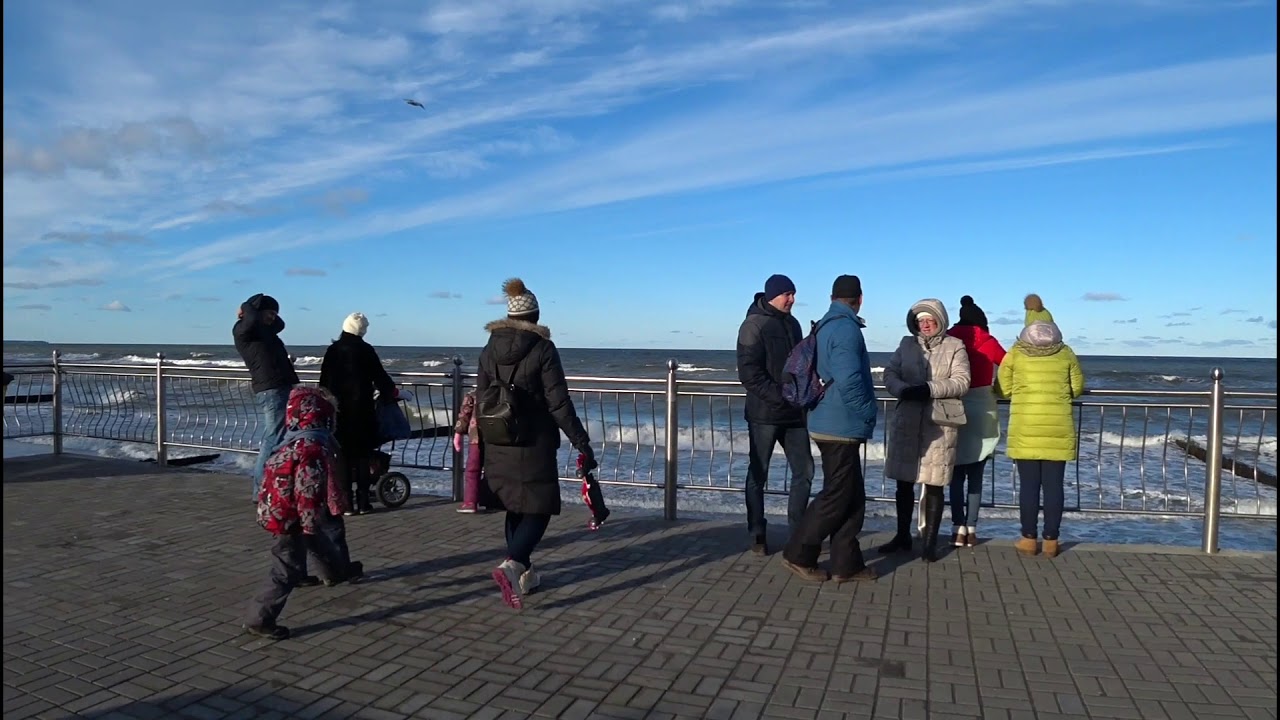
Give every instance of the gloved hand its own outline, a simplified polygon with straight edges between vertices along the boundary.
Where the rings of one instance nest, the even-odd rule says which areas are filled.
[[[930,391],[928,385],[914,385],[903,390],[899,398],[901,401],[925,401],[931,398]]]
[[[585,473],[596,469],[599,465],[595,458],[594,453],[591,447],[588,445],[577,449],[582,456],[581,471]]]
[[[462,448],[462,443],[463,435],[460,433],[455,433],[453,439],[453,447],[456,452],[461,452]]]

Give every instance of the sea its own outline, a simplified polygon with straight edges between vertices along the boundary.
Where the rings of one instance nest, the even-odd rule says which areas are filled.
[[[1196,511],[1203,503],[1203,467],[1182,456],[1179,472],[1169,471],[1171,442],[1180,437],[1203,443],[1205,411],[1184,408],[1201,400],[1175,395],[1157,400],[1137,395],[1154,392],[1203,392],[1211,388],[1211,370],[1221,368],[1229,392],[1259,394],[1230,400],[1225,451],[1275,476],[1277,362],[1273,359],[1080,356],[1088,389],[1118,392],[1103,399],[1117,407],[1093,408],[1081,421],[1081,458],[1069,473],[1068,505],[1115,512],[1070,513],[1062,531],[1067,540],[1195,546],[1201,541],[1199,518],[1128,514],[1134,507]],[[626,390],[661,391],[661,385],[639,382],[665,379],[669,360],[675,362],[683,390],[707,390],[707,397],[691,397],[681,419],[682,483],[697,488],[680,491],[681,516],[741,514],[745,440],[740,401],[713,396],[740,388],[715,384],[736,382],[736,353],[722,350],[559,348],[572,387],[607,388],[617,393],[578,394],[593,440],[602,443],[602,478],[626,484],[660,483],[663,430],[661,397],[633,395],[629,401],[619,400]],[[175,368],[244,368],[233,346],[224,345],[57,344],[63,364],[154,365],[159,352]],[[1265,519],[1223,518],[1222,547],[1249,550],[1276,550],[1275,490],[1252,482],[1224,479],[1224,508]],[[388,371],[407,380],[440,382],[458,358],[463,374],[474,373],[481,348],[375,346]],[[114,457],[150,458],[154,452],[150,445],[88,437],[66,437],[67,451]],[[622,511],[661,512],[661,489],[609,485],[610,503]],[[5,367],[48,362],[56,346],[45,342],[4,342]],[[416,493],[448,494],[451,482],[448,471],[408,469]],[[889,496],[892,491],[871,467],[883,462],[883,415],[877,435],[867,450],[869,494]],[[989,508],[982,511],[984,531],[991,535],[1016,536],[1016,509]],[[298,370],[319,370],[325,346],[289,345]],[[5,457],[49,451],[50,437],[4,440]],[[226,452],[204,468],[242,473],[252,464],[252,453]],[[430,410],[419,400],[415,421],[419,427],[448,425],[449,411],[432,400]],[[867,527],[884,530],[891,527],[892,505],[872,503]],[[774,523],[785,523],[785,496],[770,496],[767,508]],[[772,466],[770,488],[781,488],[788,473],[779,451]],[[987,491],[1000,504],[1016,503],[1012,481]],[[141,392],[122,399],[142,418],[149,411]],[[871,352],[876,381],[889,360],[889,352]],[[433,439],[426,456],[447,457],[447,442]],[[993,472],[1013,476],[1012,463],[998,456]],[[581,504],[575,486],[565,483],[565,502]],[[1160,405],[1158,410],[1134,408],[1135,401]],[[621,378],[635,380],[604,385],[598,378]],[[6,439],[9,434],[11,409],[6,403]],[[218,414],[217,403],[202,410]]]

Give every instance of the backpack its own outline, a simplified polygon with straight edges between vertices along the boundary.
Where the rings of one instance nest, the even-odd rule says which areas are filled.
[[[811,332],[796,345],[787,356],[783,369],[784,375],[781,391],[784,400],[793,405],[811,411],[819,404],[825,393],[825,386],[818,373],[817,366],[817,333],[822,324],[814,323],[811,327]]]
[[[532,423],[523,410],[519,389],[513,384],[518,367],[514,365],[507,380],[503,381],[500,376],[500,369],[494,365],[493,380],[477,403],[475,415],[476,424],[482,440],[487,443],[499,446],[518,446],[527,444],[532,433]]]

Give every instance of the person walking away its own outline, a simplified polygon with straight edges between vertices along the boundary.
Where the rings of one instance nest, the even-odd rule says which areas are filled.
[[[800,324],[792,314],[796,293],[795,285],[787,276],[774,274],[767,279],[764,292],[756,293],[740,327],[737,343],[737,364],[738,376],[746,391],[744,415],[748,426],[749,449],[745,491],[748,530],[752,541],[751,552],[763,555],[768,553],[764,498],[774,446],[781,444],[791,472],[788,508],[788,524],[793,532],[803,516],[809,501],[814,471],[814,464],[804,409],[787,402],[782,395],[784,368],[788,355],[803,337]]]
[[[1024,307],[1025,311],[1024,326],[1028,326],[1034,322],[1042,322],[1053,323],[1054,319],[1052,314],[1045,306],[1038,294],[1030,293],[1024,299]]]
[[[1072,402],[1084,394],[1084,376],[1077,355],[1063,341],[1058,325],[1036,321],[1024,329],[1000,366],[998,374],[1000,391],[1011,400],[1007,453],[1015,461],[1020,482],[1020,506],[1021,536],[1015,544],[1017,551],[1027,556],[1038,553],[1037,530],[1042,492],[1044,513],[1043,553],[1051,558],[1058,554],[1060,527],[1065,502],[1064,487],[1066,462],[1076,460],[1077,441]]]
[[[274,297],[260,293],[254,295],[241,304],[232,332],[234,344],[250,373],[252,390],[264,424],[260,447],[251,478],[251,489],[255,504],[262,485],[266,460],[283,438],[285,409],[291,389],[299,380],[286,348],[279,336],[286,326],[279,314],[280,305]]]
[[[335,544],[324,526],[327,518],[341,517],[346,500],[337,466],[337,445],[333,435],[336,411],[333,396],[324,389],[299,386],[290,391],[285,414],[286,433],[283,442],[269,457],[264,469],[264,482],[258,498],[257,513],[259,525],[276,537],[272,550],[272,563],[265,586],[250,602],[244,628],[250,634],[275,640],[289,638],[289,630],[277,621],[293,589],[306,581],[308,552],[317,560],[324,580],[328,586],[363,574],[362,563],[350,561],[344,538],[342,547]]]
[[[456,452],[461,453],[464,437],[467,441],[468,450],[465,462],[463,500],[457,512],[467,514],[473,514],[486,509],[479,504],[480,485],[482,481],[483,450],[479,435],[475,412],[476,397],[474,391],[464,396],[454,427],[453,446]]]
[[[913,304],[906,317],[909,334],[903,337],[885,369],[884,375],[886,390],[899,400],[890,419],[890,432],[885,465],[885,477],[897,481],[895,496],[897,516],[897,532],[892,540],[879,549],[883,553],[911,550],[911,537],[909,532],[915,484],[924,485],[922,561],[937,561],[937,539],[943,508],[943,490],[951,481],[956,455],[958,428],[951,423],[939,424],[940,399],[957,402],[970,388],[970,370],[967,353],[963,341],[945,334],[949,316],[941,300],[925,299]]]
[[[338,407],[336,436],[342,450],[349,494],[353,490],[351,506],[355,513],[364,514],[372,511],[370,488],[372,483],[371,470],[373,453],[380,445],[374,390],[378,391],[378,402],[396,402],[396,390],[375,349],[363,339],[370,323],[364,313],[354,312],[345,318],[340,336],[327,348],[322,362],[319,385],[329,390],[337,399]]]
[[[859,277],[844,274],[833,282],[830,308],[817,325],[816,369],[825,389],[821,400],[808,417],[809,432],[819,448],[824,474],[823,487],[803,515],[783,551],[783,566],[804,580],[824,581],[828,575],[817,564],[823,540],[830,537],[830,577],[838,583],[854,580],[874,580],[876,572],[866,566],[858,538],[865,520],[866,494],[860,451],[874,431],[878,407],[868,351],[861,331],[865,324],[858,315],[864,297]]]
[[[491,572],[506,604],[515,609],[523,608],[523,597],[537,588],[541,580],[533,567],[532,555],[553,517],[561,512],[558,455],[561,431],[583,458],[586,472],[597,466],[588,435],[578,416],[570,396],[561,359],[548,327],[541,325],[538,299],[519,278],[512,278],[503,284],[508,316],[485,325],[490,336],[480,355],[477,382],[477,422],[483,447],[484,482],[506,512],[505,529],[508,557]]]
[[[984,471],[988,460],[994,453],[1000,439],[1000,427],[997,400],[993,385],[995,369],[1004,359],[1006,351],[990,333],[986,315],[968,294],[961,298],[958,321],[947,334],[964,342],[970,369],[970,390],[962,397],[967,422],[958,429],[955,465],[950,485],[950,500],[953,529],[952,543],[956,547],[976,547],[978,543],[977,530]]]

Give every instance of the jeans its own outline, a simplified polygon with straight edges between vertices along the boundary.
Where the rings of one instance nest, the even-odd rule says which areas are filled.
[[[784,559],[802,567],[816,567],[823,539],[831,537],[830,555],[832,575],[849,577],[866,568],[858,539],[864,523],[866,506],[866,493],[860,454],[861,443],[843,443],[818,441],[818,446],[822,460],[824,475],[823,488],[811,504],[794,530],[784,550]]]
[[[950,501],[953,526],[977,526],[984,472],[987,459],[964,465],[959,465],[954,468],[950,485]]]
[[[1037,538],[1037,527],[1043,491],[1044,526],[1043,538],[1047,540],[1058,540],[1065,503],[1064,484],[1066,461],[1016,460],[1020,482],[1020,515],[1022,536],[1028,538]]]
[[[505,533],[508,550],[508,557],[522,565],[527,569],[532,566],[531,555],[548,528],[551,516],[547,514],[526,514],[507,512],[505,522]]]
[[[804,427],[793,427],[755,423],[748,423],[749,459],[745,487],[745,495],[748,529],[751,536],[765,536],[767,523],[764,512],[764,492],[768,482],[769,466],[775,444],[781,444],[791,471],[788,511],[788,522],[793,531],[800,523],[808,506],[814,472],[814,464],[808,430]]]
[[[265,473],[265,466],[269,457],[284,437],[285,429],[285,415],[291,387],[269,389],[255,394],[255,400],[262,414],[264,427],[260,450],[256,461],[251,479],[252,499],[257,500],[263,484]]]

